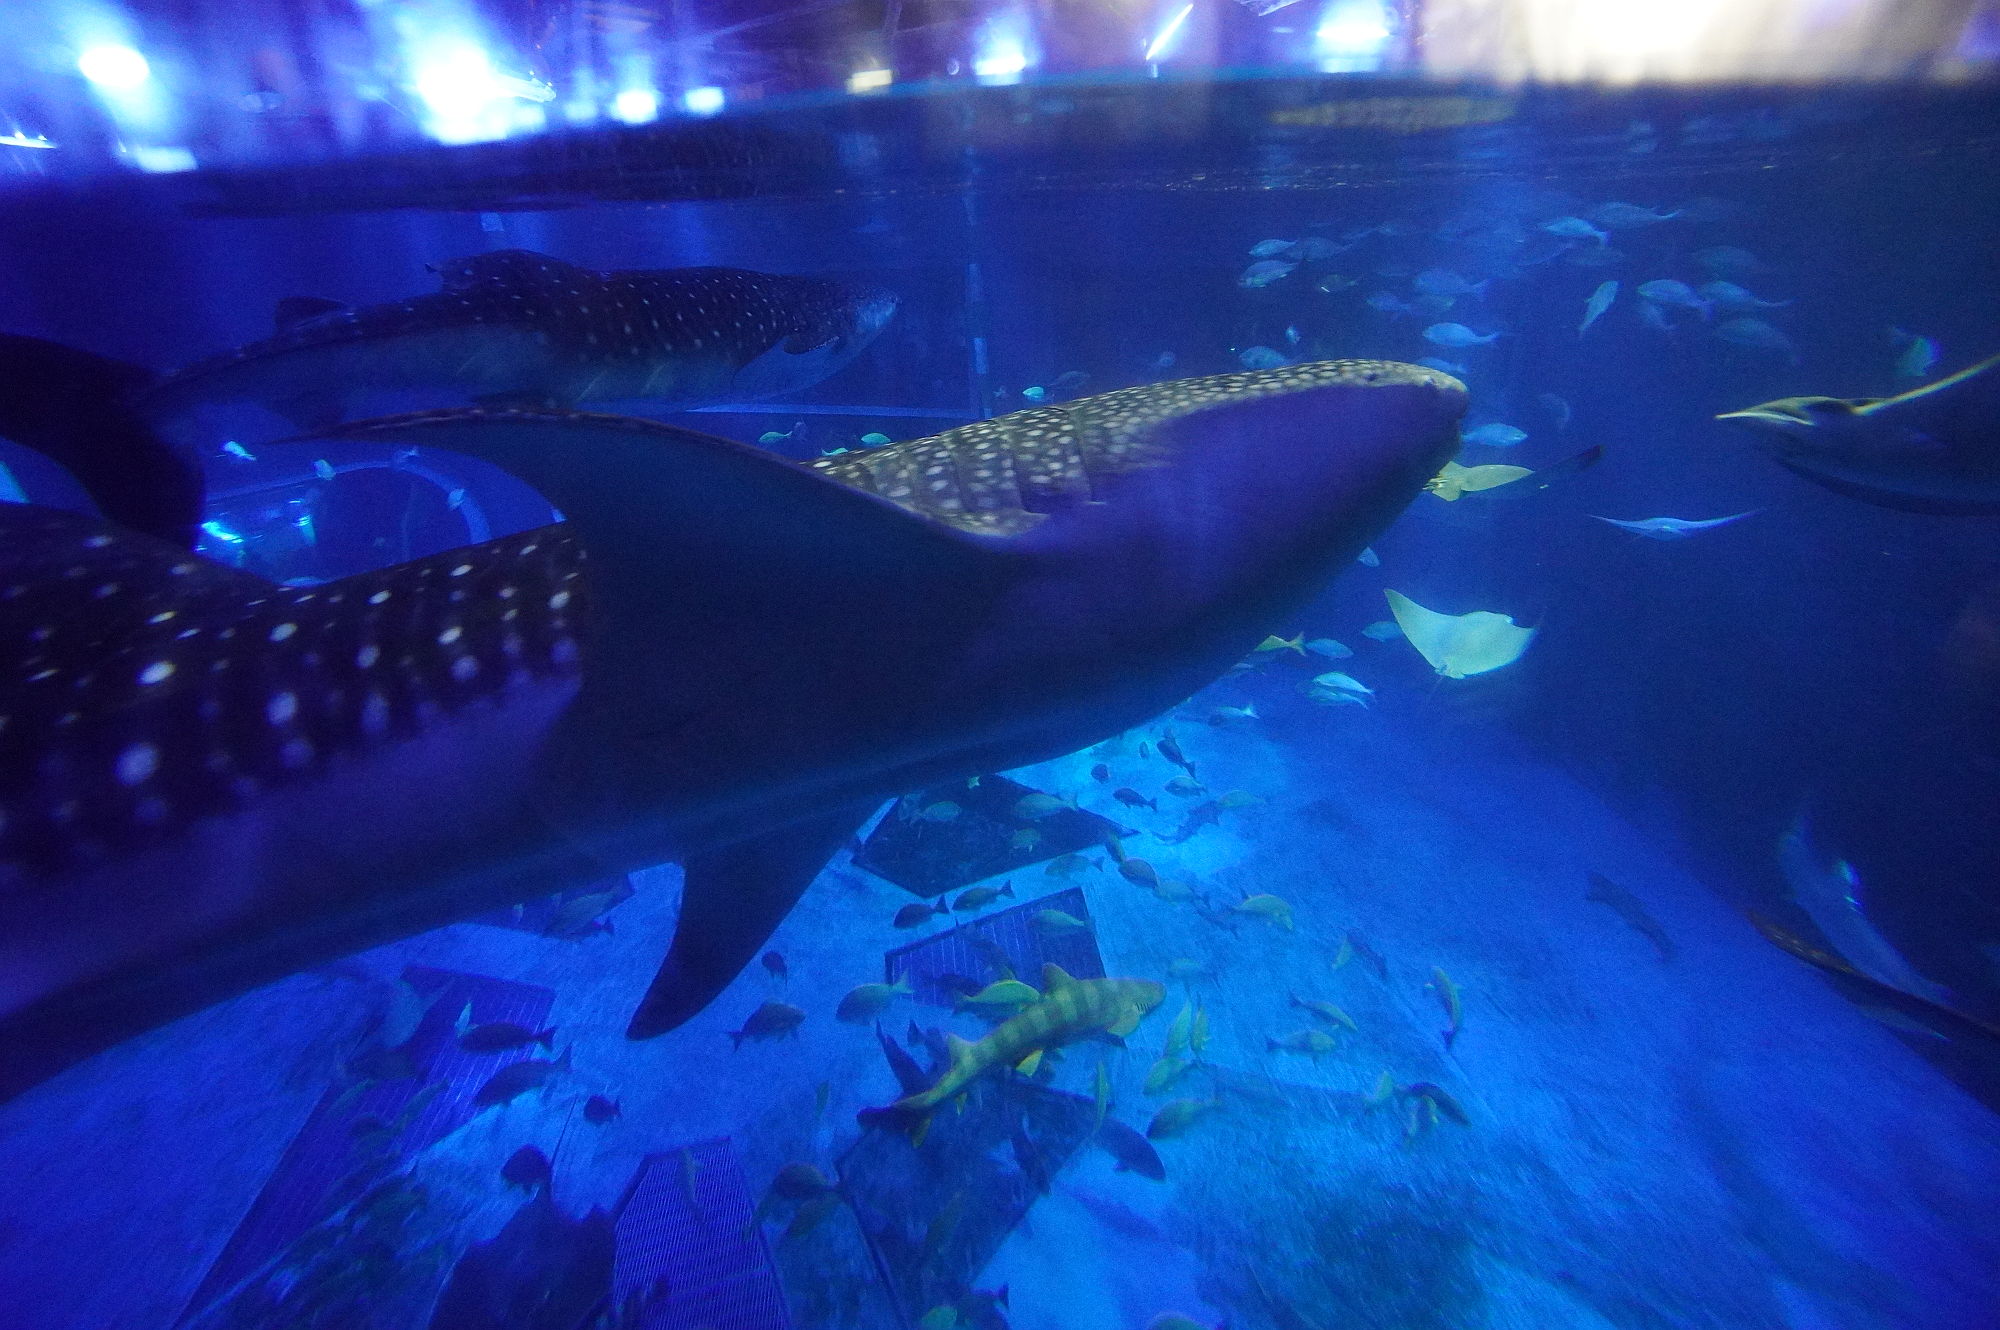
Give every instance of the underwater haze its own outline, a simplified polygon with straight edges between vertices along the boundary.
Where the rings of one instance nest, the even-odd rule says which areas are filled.
[[[1992,90],[1513,92],[1279,79],[901,93],[870,108],[720,117],[690,140],[632,130],[335,162],[10,189],[0,215],[0,767],[0,1324],[11,1330],[146,1328],[1309,1330],[1986,1330],[2000,1323],[2000,170]]]

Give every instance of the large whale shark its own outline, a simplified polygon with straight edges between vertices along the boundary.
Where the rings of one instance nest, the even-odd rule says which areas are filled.
[[[472,408],[354,423],[333,434],[460,450],[498,464],[543,490],[565,522],[312,588],[277,587],[106,522],[43,508],[0,504],[0,1096],[12,1094],[120,1039],[302,967],[621,870],[679,858],[686,880],[673,944],[628,1028],[634,1038],[669,1030],[702,1008],[748,962],[830,855],[879,804],[914,787],[1060,756],[1160,713],[1219,676],[1382,531],[1454,451],[1466,391],[1445,374],[1392,362],[1330,361],[1130,388],[809,464],[655,422],[571,412]]]
[[[296,299],[280,303],[276,335],[170,374],[141,400],[146,412],[167,422],[204,403],[246,401],[271,408],[303,424],[319,425],[342,418],[351,391],[364,388],[448,390],[461,399],[567,407],[585,402],[643,398],[671,410],[768,397],[808,387],[845,365],[873,339],[897,307],[891,293],[819,279],[719,267],[595,272],[531,251],[504,250],[458,259],[439,268],[441,290],[398,302],[350,309],[333,301]]]
[[[1952,375],[1892,397],[1878,399],[1807,396],[1779,399],[1716,416],[1756,431],[1784,467],[1835,492],[1879,506],[1935,515],[2000,515],[2000,356],[1994,356]]]

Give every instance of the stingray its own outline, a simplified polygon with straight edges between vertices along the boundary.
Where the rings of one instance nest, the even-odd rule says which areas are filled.
[[[1785,468],[1834,492],[1882,507],[1935,515],[2000,515],[2000,356],[1994,356],[1948,377],[1895,396],[1880,399],[1807,396],[1779,399],[1715,417],[1754,429]]]
[[[1428,609],[1393,590],[1385,591],[1393,615],[1406,636],[1439,675],[1448,678],[1463,678],[1491,671],[1512,663],[1524,653],[1536,630],[1516,626],[1511,618],[1491,611],[1475,611],[1455,616]]]
[[[1595,519],[1617,526],[1645,538],[1660,540],[1670,540],[1684,538],[1697,532],[1724,526],[1754,515],[1759,509],[1714,519],[1695,520],[1661,517],[1637,520],[1624,520],[1592,515]]]
[[[1544,467],[1531,469],[1505,464],[1485,464],[1468,468],[1450,461],[1425,485],[1428,492],[1445,501],[1455,501],[1466,493],[1502,491],[1507,495],[1517,495],[1548,488],[1551,484],[1577,475],[1593,466],[1602,458],[1602,448],[1599,444]]]
[[[1158,715],[1223,674],[1380,534],[1452,452],[1466,394],[1448,375],[1393,362],[1329,361],[1123,389],[807,464],[658,422],[561,410],[468,408],[352,423],[319,436],[454,449],[513,471],[566,513],[566,521],[311,588],[280,587],[106,522],[40,507],[0,506],[0,1097],[121,1039],[260,984],[364,948],[644,866],[678,859],[686,875],[674,941],[627,1029],[647,1038],[686,1022],[737,976],[831,856],[879,805],[909,790],[1065,755]]]

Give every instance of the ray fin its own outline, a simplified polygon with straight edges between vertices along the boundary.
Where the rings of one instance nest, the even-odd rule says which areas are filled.
[[[821,814],[723,848],[686,855],[681,905],[671,949],[628,1024],[628,1038],[647,1039],[674,1029],[703,1008],[745,968],[834,852],[874,810],[872,803]]]

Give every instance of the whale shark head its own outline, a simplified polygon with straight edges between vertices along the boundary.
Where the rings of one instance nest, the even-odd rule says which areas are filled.
[[[781,277],[786,294],[781,313],[771,324],[768,346],[734,372],[731,383],[742,400],[755,400],[788,393],[816,384],[853,360],[877,335],[897,310],[896,295],[880,288],[856,287],[825,279]]]

